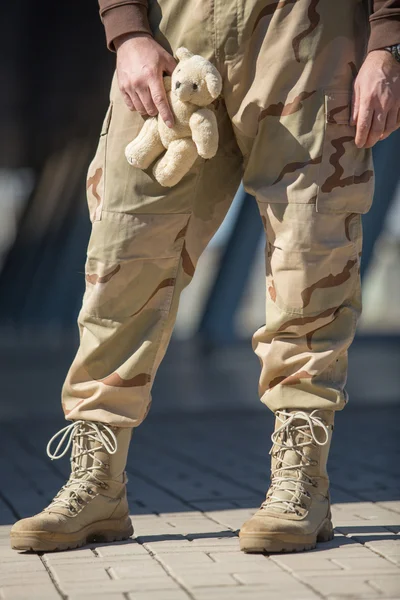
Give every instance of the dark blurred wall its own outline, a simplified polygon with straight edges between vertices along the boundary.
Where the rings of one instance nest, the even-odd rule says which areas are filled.
[[[0,166],[12,167],[29,166],[40,169],[47,156],[63,147],[72,138],[86,138],[94,134],[98,127],[107,102],[107,98],[115,57],[106,49],[103,28],[99,18],[97,0],[64,1],[54,0],[3,0],[0,4],[0,21],[1,25],[0,48]]]
[[[3,250],[3,264],[0,270],[0,327],[9,326],[13,328],[56,326],[74,327],[84,284],[84,268],[85,250],[90,229],[85,196],[86,171],[97,144],[101,124],[108,102],[108,95],[116,57],[106,49],[104,30],[99,17],[97,0],[64,1],[54,0],[1,0],[0,5],[0,168],[5,184],[0,190],[3,207],[8,203],[9,211],[0,210],[0,224],[4,230],[16,228],[15,240],[10,236],[8,249]],[[23,210],[12,215],[14,198],[6,196],[11,187],[6,181],[19,181],[21,167],[28,171],[34,184],[31,193],[24,199]]]

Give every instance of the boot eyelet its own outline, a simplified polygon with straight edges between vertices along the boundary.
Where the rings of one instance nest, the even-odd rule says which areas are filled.
[[[89,489],[88,487],[87,492],[89,495],[93,495],[93,491],[90,487]]]

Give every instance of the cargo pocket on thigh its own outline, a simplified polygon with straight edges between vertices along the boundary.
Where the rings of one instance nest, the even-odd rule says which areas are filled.
[[[317,212],[341,212],[366,213],[369,209],[372,202],[374,186],[374,177],[372,161],[372,153],[370,149],[361,149],[357,148],[354,141],[355,135],[355,127],[350,125],[352,93],[346,90],[326,90],[325,95],[325,133],[323,145],[322,160],[320,167],[316,205]]]
[[[107,137],[111,120],[112,110],[112,103],[110,103],[102,126],[98,146],[94,157],[89,167],[88,172],[86,185],[87,189],[87,197],[90,219],[93,222],[101,220],[102,208],[103,208],[105,191],[106,163]]]

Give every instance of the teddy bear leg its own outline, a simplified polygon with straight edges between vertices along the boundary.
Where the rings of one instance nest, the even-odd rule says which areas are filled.
[[[175,140],[170,143],[166,153],[153,167],[153,173],[155,178],[162,186],[171,187],[177,184],[190,169],[198,156],[197,148],[192,139],[184,138],[183,139]]]
[[[141,169],[147,169],[151,164],[165,149],[161,141],[158,129],[158,121],[157,117],[153,117],[146,120],[140,132],[136,138],[126,146],[125,155],[128,161],[131,165]]]

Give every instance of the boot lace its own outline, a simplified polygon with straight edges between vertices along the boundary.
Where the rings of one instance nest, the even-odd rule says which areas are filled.
[[[110,454],[115,454],[117,450],[117,438],[110,427],[102,423],[78,420],[63,428],[53,435],[47,445],[47,454],[51,460],[57,460],[65,456],[73,443],[73,451],[71,455],[71,474],[68,481],[60,490],[46,509],[59,505],[66,508],[73,513],[77,511],[78,507],[87,502],[82,494],[86,493],[92,497],[94,493],[92,485],[107,489],[108,485],[95,474],[101,469],[107,469],[108,465],[95,456],[97,451],[104,449]],[[82,466],[82,458],[86,456],[90,457],[92,462],[91,466]],[[54,452],[51,451],[51,447],[58,438],[60,438]],[[90,447],[92,442],[99,443]],[[90,476],[83,479],[86,475]]]
[[[271,437],[273,444],[270,453],[280,464],[273,472],[271,476],[271,484],[266,499],[260,508],[276,507],[286,512],[299,514],[299,508],[306,508],[303,496],[310,497],[307,486],[316,487],[315,481],[305,472],[305,468],[317,464],[304,453],[304,447],[315,445],[323,446],[328,442],[329,436],[328,428],[322,419],[316,416],[317,410],[310,413],[300,411],[296,412],[278,411],[275,414],[278,420],[282,423],[273,433]],[[297,455],[299,460],[298,464],[289,463],[285,458],[287,450]],[[315,430],[319,428],[323,430],[325,436],[323,442],[319,441]],[[291,499],[284,499],[278,493],[292,494]],[[296,440],[300,433],[306,440],[302,442]],[[304,424],[294,424],[294,421],[304,420]]]

